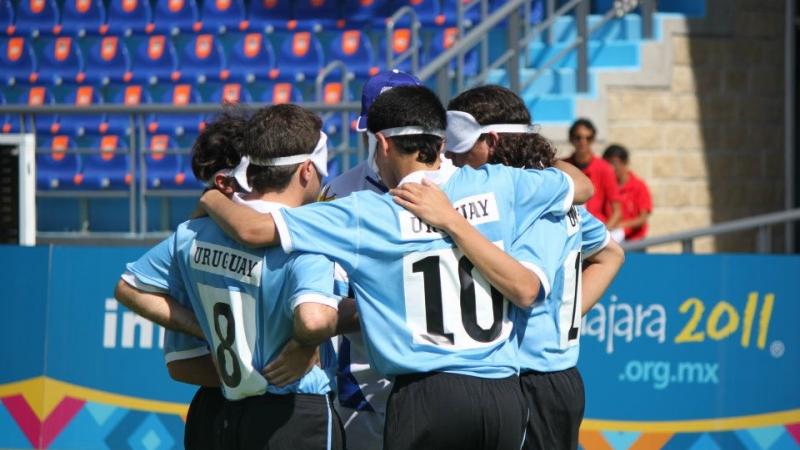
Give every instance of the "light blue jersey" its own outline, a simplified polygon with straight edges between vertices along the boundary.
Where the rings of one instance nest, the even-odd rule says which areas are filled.
[[[277,394],[292,393],[325,394],[333,387],[332,375],[316,366],[297,382],[282,388],[268,384],[260,372],[282,349],[293,334],[293,309],[300,304],[309,302],[323,304],[336,308],[339,298],[333,294],[333,263],[321,256],[307,253],[286,255],[279,249],[248,249],[225,235],[210,218],[186,221],[163,243],[155,247],[137,261],[128,265],[128,271],[135,279],[131,284],[140,288],[144,285],[167,292],[183,290],[188,298],[217,363],[226,399],[236,400],[269,392]],[[264,213],[279,209],[282,205],[261,201],[245,203]],[[321,350],[322,361],[329,360],[330,345],[322,345]]]
[[[514,244],[514,251],[523,259],[530,261],[538,268],[545,296],[543,300],[538,300],[530,310],[522,310],[515,307],[515,329],[520,347],[520,365],[522,371],[531,370],[542,372],[550,372],[564,370],[574,367],[578,362],[581,318],[581,283],[582,261],[606,246],[609,240],[609,234],[604,224],[594,217],[584,207],[572,208],[567,215],[558,217],[549,215],[534,223]]]
[[[273,213],[285,252],[304,251],[321,253],[338,262],[348,274],[357,299],[362,331],[366,337],[370,362],[378,372],[387,375],[441,371],[487,378],[508,377],[518,372],[517,347],[511,336],[512,324],[508,314],[508,304],[499,292],[489,285],[446,235],[429,226],[395,203],[390,195],[361,191],[340,199]],[[500,166],[486,165],[477,170],[466,168],[412,173],[401,182],[420,182],[424,177],[440,185],[458,211],[488,239],[501,248],[510,248],[518,233],[544,214],[565,214],[573,200],[573,184],[565,174],[557,170],[528,171]]]

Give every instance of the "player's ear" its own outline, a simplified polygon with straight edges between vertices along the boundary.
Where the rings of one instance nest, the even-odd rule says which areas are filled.
[[[307,160],[301,164],[299,168],[301,181],[302,181],[304,185],[310,182],[316,175],[315,166],[314,168],[313,163],[311,160]]]
[[[388,141],[382,133],[378,133],[374,136],[376,136],[376,152],[382,152],[384,156],[387,156],[389,146]]]
[[[217,189],[223,193],[228,196],[232,195],[236,190],[232,177],[230,177],[220,174],[214,175],[214,185]]]

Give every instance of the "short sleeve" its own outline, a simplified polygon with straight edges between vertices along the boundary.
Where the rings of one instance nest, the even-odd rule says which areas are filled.
[[[184,333],[177,332],[167,329],[164,338],[164,354],[166,363],[181,360],[196,358],[210,353],[208,346],[206,341]]]
[[[351,272],[358,265],[358,257],[360,233],[358,215],[358,194],[354,193],[344,198],[322,203],[315,203],[296,208],[278,210],[271,213],[281,240],[281,245],[286,253],[291,253],[296,251],[322,254],[340,264],[347,272]]]
[[[590,257],[607,246],[610,240],[610,234],[604,224],[590,213],[583,207],[578,208],[581,217],[581,236],[582,240],[581,249],[584,259]]]
[[[126,264],[127,274],[122,278],[133,286],[144,291],[167,292],[177,290],[181,291],[182,284],[175,261],[176,235],[175,233],[151,249],[135,262]]]
[[[536,274],[540,280],[542,288],[539,298],[545,298],[550,294],[552,283],[556,273],[561,265],[566,244],[567,234],[560,217],[550,214],[534,222],[532,226],[525,230],[512,245],[510,254],[524,266]]]
[[[515,214],[517,218],[517,230],[525,230],[537,219],[547,214],[553,214],[557,216],[562,216],[568,212],[574,200],[574,185],[572,180],[566,173],[554,168],[550,168],[542,170],[528,170],[512,169],[514,174]]]
[[[322,304],[337,309],[340,297],[334,293],[334,264],[322,255],[307,253],[297,253],[293,258],[291,265],[287,274],[287,308],[287,312],[290,316],[298,305],[305,303],[313,303]]]

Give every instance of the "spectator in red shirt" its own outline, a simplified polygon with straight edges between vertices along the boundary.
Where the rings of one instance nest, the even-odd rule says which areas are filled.
[[[645,183],[630,170],[628,165],[629,157],[628,150],[619,145],[614,144],[609,146],[604,152],[603,157],[614,168],[619,185],[622,208],[622,219],[617,226],[624,230],[625,240],[636,240],[643,239],[647,232],[647,222],[652,209],[652,202],[649,190]]]
[[[622,217],[617,180],[614,170],[608,163],[594,154],[592,150],[592,144],[596,135],[596,129],[592,122],[587,119],[582,118],[575,121],[569,129],[569,139],[574,148],[574,152],[566,161],[580,168],[591,180],[595,189],[595,195],[585,204],[588,211],[604,223],[609,230],[617,228]]]

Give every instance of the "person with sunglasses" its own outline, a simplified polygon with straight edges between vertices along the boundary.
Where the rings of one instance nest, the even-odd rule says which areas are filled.
[[[614,170],[611,165],[593,153],[592,146],[596,136],[596,128],[590,120],[583,118],[578,118],[569,129],[569,140],[575,151],[565,160],[576,166],[591,180],[595,190],[595,194],[585,205],[587,210],[606,225],[609,230],[617,228],[622,216],[622,212],[618,186]]]

